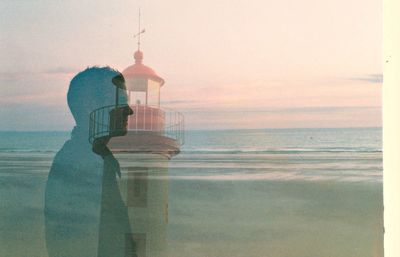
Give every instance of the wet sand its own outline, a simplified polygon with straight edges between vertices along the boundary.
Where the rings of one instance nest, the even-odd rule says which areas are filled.
[[[264,257],[383,257],[382,200],[382,183],[378,181],[346,181],[328,180],[324,181],[278,180],[253,180],[205,179],[172,179],[169,182],[168,252],[165,256],[178,257],[226,257],[245,256]],[[27,157],[15,156],[11,154],[0,158],[2,166],[0,177],[0,194],[1,198],[0,221],[0,257],[46,257],[43,218],[44,188],[47,177],[47,172],[52,159],[52,154],[34,154]]]
[[[177,181],[170,182],[170,224],[169,228],[170,256],[247,256],[306,257],[312,256],[325,257],[333,256],[338,257],[376,257],[383,256],[382,185],[378,183],[360,182],[317,182],[283,181]]]

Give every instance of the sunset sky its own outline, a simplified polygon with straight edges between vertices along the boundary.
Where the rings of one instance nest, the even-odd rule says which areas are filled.
[[[147,33],[141,38],[145,64],[152,68],[167,81],[161,91],[161,105],[184,113],[187,129],[272,128],[322,127],[381,127],[382,41],[382,3],[378,0],[338,0],[332,1],[310,0],[253,0],[180,0],[158,1],[152,0],[130,1],[117,0],[111,1],[96,0],[56,1],[1,0],[0,8],[0,130],[69,130],[75,125],[66,103],[66,94],[70,81],[75,74],[89,66],[109,66],[121,70],[134,63],[133,54],[137,46],[133,35],[137,32],[138,18],[138,7],[141,6],[142,23]]]

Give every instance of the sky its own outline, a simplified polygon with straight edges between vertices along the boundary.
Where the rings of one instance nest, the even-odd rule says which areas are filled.
[[[138,10],[140,5],[142,17],[141,25],[146,31],[142,38],[141,49],[144,53],[144,63],[154,69],[166,82],[161,91],[161,106],[183,112],[187,129],[287,128],[332,127],[381,127],[382,55],[382,3],[378,0],[338,0],[334,1],[308,0],[252,0],[172,0],[166,1],[144,0],[137,1],[73,0],[68,1],[52,0],[0,0],[0,130],[70,130],[75,124],[66,102],[66,95],[70,81],[75,74],[89,66],[110,66],[121,71],[134,63],[133,54],[137,48],[134,36],[138,29]]]

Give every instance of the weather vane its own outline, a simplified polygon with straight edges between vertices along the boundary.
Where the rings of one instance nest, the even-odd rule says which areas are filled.
[[[141,16],[140,7],[139,9],[139,18],[138,29],[138,33],[134,35],[134,39],[135,38],[137,37],[138,39],[138,43],[137,41],[138,46],[138,50],[140,50],[140,44],[141,34],[145,33],[145,29],[142,29],[141,31]]]

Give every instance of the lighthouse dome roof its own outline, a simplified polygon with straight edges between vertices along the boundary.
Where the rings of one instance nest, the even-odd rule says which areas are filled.
[[[126,68],[122,73],[125,78],[125,79],[136,78],[141,78],[152,79],[160,83],[160,87],[161,86],[166,82],[159,76],[158,76],[154,70],[147,66],[142,63],[143,58],[143,54],[144,53],[139,50],[134,53],[135,64],[132,65]]]

